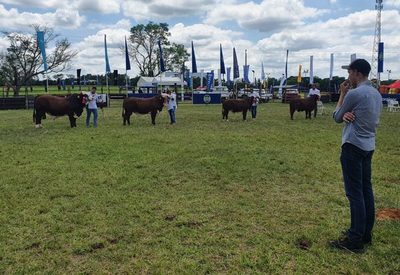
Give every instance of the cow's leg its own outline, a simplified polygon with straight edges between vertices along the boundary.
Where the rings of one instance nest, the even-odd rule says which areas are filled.
[[[247,110],[243,111],[243,121],[245,121],[247,116]]]
[[[152,111],[151,114],[151,120],[153,125],[155,125],[155,120],[157,112],[156,111]]]
[[[222,119],[224,119],[228,120],[228,113],[229,111],[225,109],[223,109],[222,112]]]
[[[127,122],[126,115],[126,111],[123,107],[122,115],[123,119],[123,125],[126,125],[126,120]]]
[[[40,110],[36,110],[35,114],[34,112],[35,116],[35,128],[40,128],[43,126],[41,125],[42,115],[43,115],[41,111]]]
[[[314,113],[314,119],[316,117],[317,113],[317,106],[315,106]]]
[[[290,114],[291,120],[293,120],[293,116],[295,111],[295,108],[291,107],[290,108]]]
[[[69,119],[71,128],[76,127],[76,118],[73,117],[75,116],[70,114],[68,115]]]
[[[132,112],[127,112],[125,113],[126,117],[126,120],[129,126],[131,123],[130,122],[130,118],[132,114]]]

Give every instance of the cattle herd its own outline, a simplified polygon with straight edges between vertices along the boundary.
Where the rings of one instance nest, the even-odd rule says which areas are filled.
[[[73,94],[63,97],[48,95],[41,95],[36,97],[34,103],[33,118],[36,128],[42,128],[41,120],[46,118],[46,113],[56,117],[68,115],[71,128],[76,127],[76,120],[75,116],[80,117],[87,102],[87,94],[80,94]],[[163,107],[166,103],[166,98],[162,95],[158,95],[151,98],[125,98],[123,102],[122,113],[123,125],[130,124],[130,117],[132,113],[143,114],[150,114],[152,124],[155,125],[155,120],[157,113],[162,111]],[[246,120],[247,113],[252,104],[252,98],[246,98],[242,99],[227,99],[222,102],[222,119],[228,120],[229,111],[234,112],[241,112],[243,116],[243,120]],[[313,110],[316,117],[318,96],[311,96],[305,99],[295,99],[290,102],[290,117],[293,121],[293,115],[295,111],[306,111],[306,118],[311,119],[311,113]]]

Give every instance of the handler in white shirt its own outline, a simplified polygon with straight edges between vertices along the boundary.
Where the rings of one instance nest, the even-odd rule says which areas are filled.
[[[312,95],[316,95],[318,96],[318,100],[319,100],[321,95],[320,94],[320,89],[319,91],[316,87],[316,84],[314,83],[313,82],[312,87],[309,91],[308,97],[310,97]]]

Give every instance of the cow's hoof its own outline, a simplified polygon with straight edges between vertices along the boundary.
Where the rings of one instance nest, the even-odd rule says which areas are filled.
[[[37,129],[42,128],[44,127],[40,124],[36,124],[35,127]]]

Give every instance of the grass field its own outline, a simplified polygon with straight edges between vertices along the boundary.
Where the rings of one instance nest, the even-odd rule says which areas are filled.
[[[149,116],[133,116],[131,126],[122,126],[120,102],[100,113],[98,129],[84,127],[85,114],[77,120],[78,128],[70,129],[67,117],[43,120],[44,129],[33,129],[32,110],[0,111],[0,154],[1,158],[0,185],[0,273],[140,273],[163,274],[231,273],[328,274],[400,274],[400,223],[396,221],[376,221],[373,244],[364,254],[358,255],[327,248],[327,241],[336,238],[349,224],[348,203],[343,190],[339,157],[342,125],[335,123],[329,114],[310,120],[304,120],[304,113],[296,113],[294,121],[290,121],[288,105],[277,103],[260,104],[257,120],[243,122],[239,114],[230,115],[230,122],[221,121],[221,106],[196,106],[181,103],[177,110],[177,125],[170,126],[165,109],[156,119],[157,126],[151,125]],[[377,208],[400,208],[400,145],[400,114],[383,111],[373,163],[373,179]],[[309,249],[300,249],[298,242],[307,242]]]

